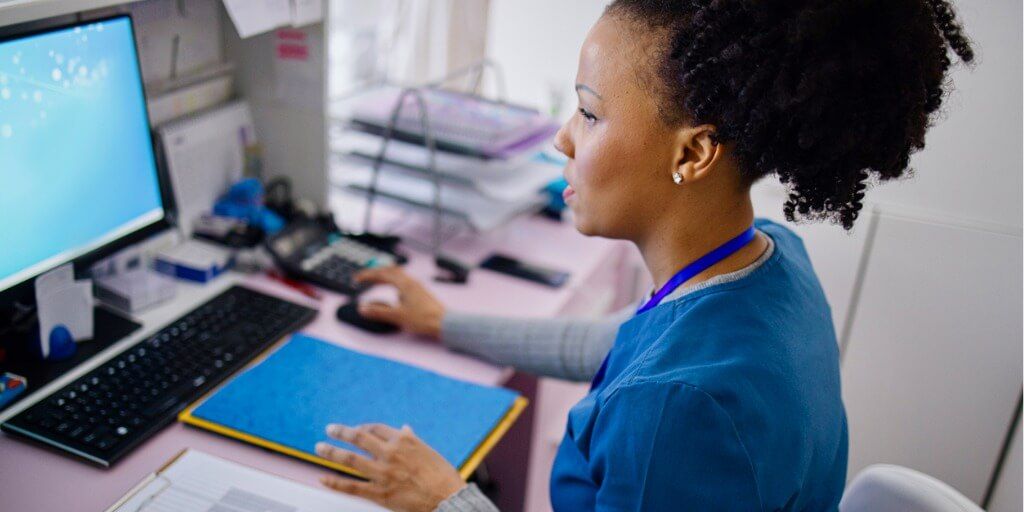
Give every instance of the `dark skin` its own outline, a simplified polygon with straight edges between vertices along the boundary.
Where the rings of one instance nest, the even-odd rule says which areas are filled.
[[[646,67],[661,35],[645,33],[626,20],[605,15],[591,29],[581,51],[576,83],[580,111],[561,128],[555,139],[556,148],[570,159],[563,173],[569,185],[567,200],[576,228],[585,235],[629,240],[639,248],[656,288],[668,281],[679,269],[744,231],[754,220],[748,185],[742,180],[729,146],[713,142],[714,125],[669,126],[660,119],[653,75]],[[320,455],[356,469],[369,478],[369,483],[328,475],[322,483],[336,490],[367,498],[397,511],[429,511],[466,485],[454,467],[407,429],[366,425],[355,427],[332,426],[328,435],[352,443],[371,454],[370,458],[336,447],[323,447]],[[393,323],[409,332],[438,340],[446,308],[420,283],[397,268],[372,269],[357,276],[357,280],[394,286],[400,295],[396,304],[364,303],[359,308],[363,316]],[[742,249],[684,283],[688,286],[750,265],[767,249],[767,240],[760,234]],[[681,184],[674,183],[673,172],[682,175]]]

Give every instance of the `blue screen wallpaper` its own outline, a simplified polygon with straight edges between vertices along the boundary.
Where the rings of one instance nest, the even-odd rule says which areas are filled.
[[[0,43],[0,290],[13,283],[14,275],[33,265],[66,252],[83,249],[108,234],[163,212],[131,26],[128,18],[117,18]]]

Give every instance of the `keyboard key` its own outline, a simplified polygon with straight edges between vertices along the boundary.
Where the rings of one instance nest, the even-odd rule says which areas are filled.
[[[104,438],[96,443],[96,447],[102,451],[106,451],[112,448],[118,441],[118,439],[113,437],[108,436]]]
[[[98,433],[101,427],[96,429],[89,432],[82,437],[81,440],[85,445],[94,446],[99,439]]]
[[[81,437],[88,429],[83,425],[77,425],[69,431],[67,435],[72,439],[77,439]]]

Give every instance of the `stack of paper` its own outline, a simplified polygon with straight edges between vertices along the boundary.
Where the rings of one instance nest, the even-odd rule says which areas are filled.
[[[401,89],[394,87],[382,87],[365,95],[355,109],[351,123],[367,133],[384,134],[390,127],[393,138],[422,144],[424,139],[424,121],[420,106],[425,107],[429,131],[437,147],[446,151],[488,159],[510,159],[529,151],[539,142],[545,141],[555,134],[559,126],[557,122],[533,109],[436,88],[420,88],[416,94],[403,94]],[[393,116],[401,100],[403,106]]]
[[[442,182],[440,207],[443,214],[460,218],[466,221],[476,230],[483,231],[494,229],[517,215],[537,209],[545,203],[545,196],[536,188],[521,197],[506,200],[488,196],[470,186],[453,181]],[[381,169],[376,188],[377,197],[389,202],[409,207],[422,212],[429,212],[434,206],[434,184],[429,178],[410,174],[405,170],[387,164]],[[349,191],[362,196],[368,195],[372,174],[372,163],[347,159],[332,166],[331,177],[333,183],[342,185]],[[548,164],[537,164],[544,167],[554,168]]]
[[[190,235],[196,218],[209,211],[217,198],[227,191],[230,186],[241,178],[245,165],[246,151],[257,141],[250,109],[245,101],[237,101],[215,109],[174,121],[164,125],[158,130],[177,208],[177,222],[184,235]]]
[[[561,167],[537,156],[547,148],[557,126],[548,118],[527,109],[479,100],[460,100],[463,96],[429,90],[425,95],[437,144],[434,156],[434,169],[441,181],[441,209],[443,214],[463,219],[478,231],[490,230],[525,212],[535,211],[548,200],[541,189],[561,175]],[[332,131],[331,183],[349,192],[364,196],[369,193],[373,165],[384,143],[382,122],[390,106],[396,103],[396,88],[385,88],[383,93],[372,94],[354,109],[353,121],[342,129]],[[395,137],[388,142],[376,188],[377,197],[423,212],[431,212],[434,200],[434,178],[429,167],[430,155],[413,120],[418,114],[418,105],[404,107]]]
[[[230,18],[233,23],[238,34],[242,38],[246,38],[272,30],[276,28],[288,26],[298,27],[322,21],[323,15],[323,0],[224,0],[224,4]]]
[[[309,487],[265,472],[198,451],[190,449],[179,454],[156,471],[146,477],[108,510],[108,512],[311,512],[386,512],[383,508],[365,500],[325,489]]]

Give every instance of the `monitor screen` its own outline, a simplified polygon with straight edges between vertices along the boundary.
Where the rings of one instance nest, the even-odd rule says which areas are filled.
[[[0,292],[163,219],[165,212],[149,128],[144,94],[130,18],[120,17],[45,32],[0,42]]]

